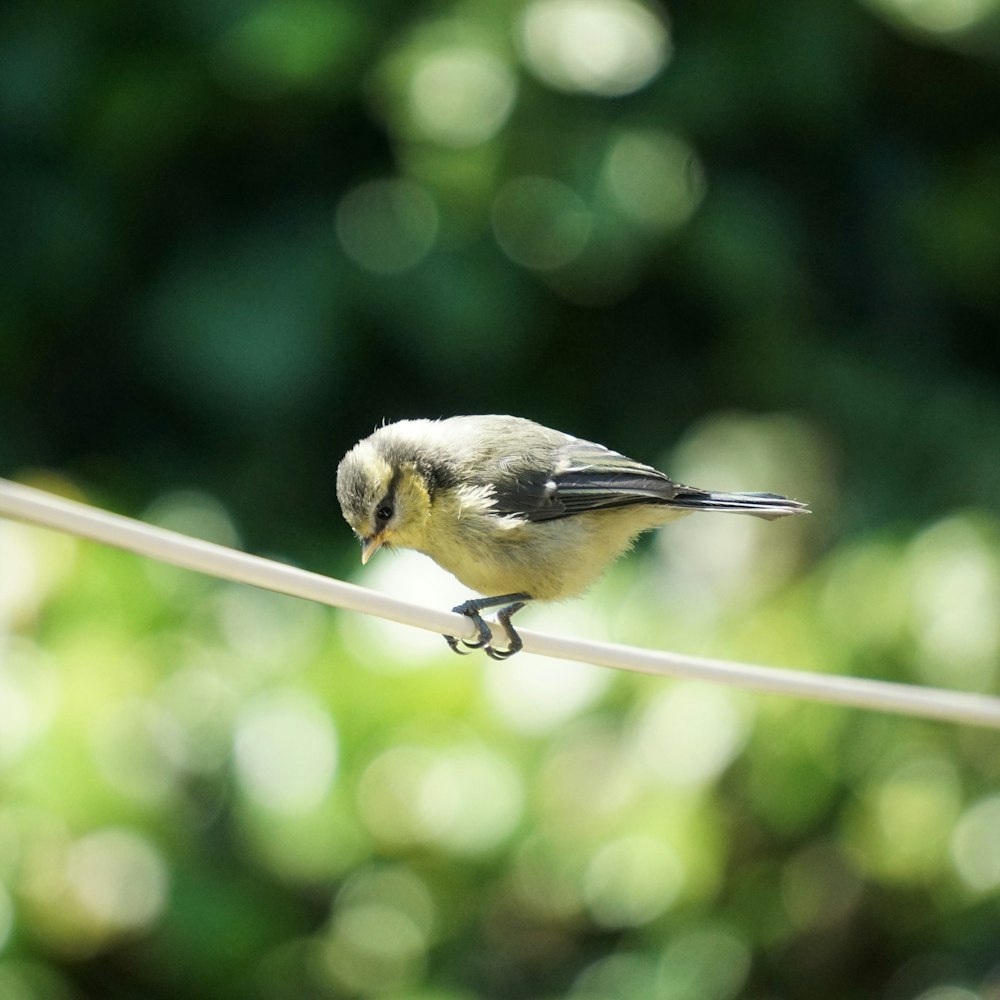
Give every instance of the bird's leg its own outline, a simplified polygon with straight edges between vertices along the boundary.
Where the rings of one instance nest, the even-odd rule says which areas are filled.
[[[524,601],[518,601],[510,605],[502,608],[497,614],[497,621],[503,627],[508,639],[508,649],[500,651],[487,644],[485,651],[492,659],[503,660],[513,655],[522,649],[523,644],[519,635],[510,623],[510,617],[526,605]]]
[[[469,617],[476,626],[479,640],[472,642],[452,636],[444,636],[446,642],[453,651],[462,655],[474,649],[484,648],[488,655],[496,659],[504,659],[521,649],[522,645],[520,638],[509,622],[510,616],[522,607],[531,596],[525,593],[515,593],[493,597],[488,597],[469,600],[453,608],[453,612]],[[507,636],[510,646],[508,650],[500,652],[492,648],[492,632],[480,613],[482,610],[503,605],[497,617]],[[459,648],[460,642],[466,649]]]

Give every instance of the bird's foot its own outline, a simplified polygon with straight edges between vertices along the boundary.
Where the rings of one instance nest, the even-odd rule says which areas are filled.
[[[520,651],[523,645],[522,640],[510,622],[510,617],[523,607],[530,596],[521,592],[502,596],[469,600],[453,608],[453,612],[469,617],[477,628],[478,638],[475,642],[450,636],[444,637],[450,649],[460,655],[464,655],[477,649],[483,649],[492,659],[503,660]],[[504,605],[497,614],[497,622],[503,629],[509,643],[506,649],[496,649],[493,645],[493,636],[490,628],[482,616],[481,610],[500,605]]]
[[[477,609],[467,607],[471,602],[452,608],[453,612],[463,614],[470,618],[477,628],[478,636],[478,641],[461,640],[454,636],[446,635],[444,637],[450,649],[460,655],[467,655],[477,649],[484,648],[489,649],[492,638],[492,634],[490,628]]]
[[[504,650],[497,650],[491,645],[486,646],[485,651],[492,659],[503,660],[522,650],[523,643],[519,635],[510,623],[510,617],[524,606],[525,602],[521,601],[501,609],[497,615],[497,620],[504,630],[508,640],[508,648]]]

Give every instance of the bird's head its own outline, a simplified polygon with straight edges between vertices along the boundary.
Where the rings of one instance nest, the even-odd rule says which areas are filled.
[[[339,465],[337,475],[337,493],[344,517],[361,542],[363,565],[381,546],[420,548],[427,529],[431,508],[430,494],[425,478],[415,464],[393,454],[393,449],[383,447],[376,435],[359,443],[347,453]]]

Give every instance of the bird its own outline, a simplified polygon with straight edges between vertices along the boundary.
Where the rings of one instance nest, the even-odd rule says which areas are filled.
[[[365,565],[379,549],[408,548],[425,554],[480,596],[451,609],[471,619],[478,633],[475,641],[444,637],[457,654],[482,649],[493,659],[504,659],[518,652],[524,644],[509,619],[529,601],[555,601],[579,596],[600,577],[607,565],[632,546],[638,536],[692,511],[742,513],[768,519],[810,512],[807,504],[777,494],[718,492],[681,485],[658,470],[598,444],[547,427],[526,418],[507,415],[466,415],[435,419],[406,419],[384,424],[351,448],[338,465],[336,492],[345,519],[361,543],[361,562]],[[507,642],[499,649],[481,612],[494,608]]]

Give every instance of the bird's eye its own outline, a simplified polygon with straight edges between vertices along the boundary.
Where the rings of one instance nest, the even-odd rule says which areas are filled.
[[[382,505],[377,509],[376,514],[377,519],[382,522],[388,522],[392,517],[394,512],[392,506],[388,505]]]

